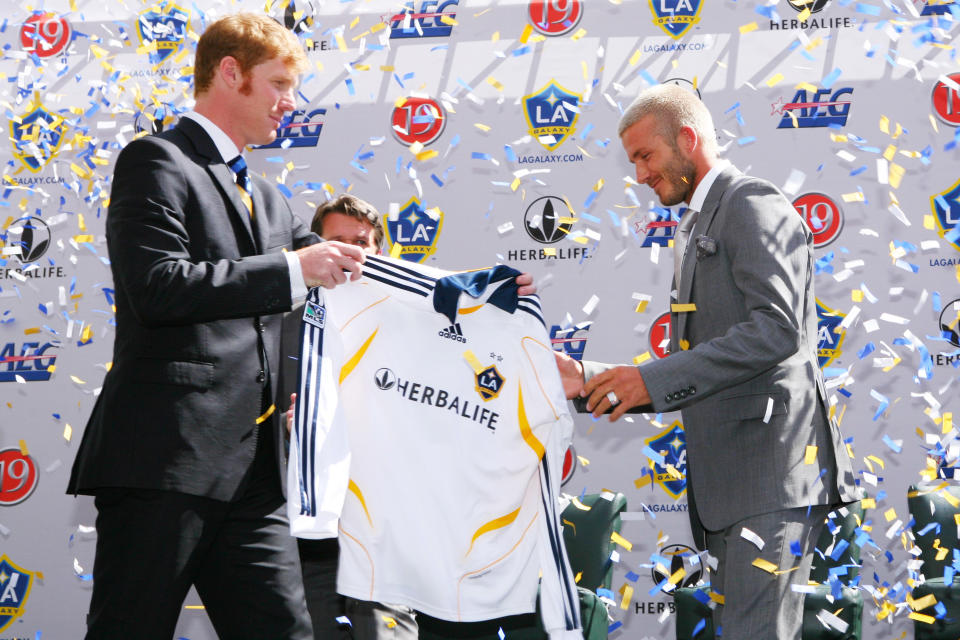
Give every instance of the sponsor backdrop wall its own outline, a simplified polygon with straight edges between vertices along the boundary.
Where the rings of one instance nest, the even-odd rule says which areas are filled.
[[[579,358],[626,362],[665,357],[673,230],[682,208],[662,209],[645,186],[635,184],[614,130],[620,114],[639,89],[668,81],[696,91],[714,114],[724,155],[742,169],[781,185],[816,238],[820,362],[861,483],[874,501],[855,544],[862,545],[865,638],[911,637],[912,535],[931,545],[936,533],[910,533],[905,493],[957,457],[958,306],[960,302],[960,103],[955,39],[960,6],[935,0],[578,0],[254,1],[41,0],[9,7],[0,24],[0,94],[7,137],[0,147],[0,571],[0,638],[80,638],[90,593],[95,540],[93,500],[63,495],[70,466],[109,362],[114,334],[113,292],[104,233],[113,161],[131,139],[172,125],[192,103],[192,57],[198,35],[213,18],[240,9],[268,12],[298,33],[312,65],[301,81],[298,107],[274,144],[247,152],[249,164],[269,178],[305,221],[318,203],[346,191],[369,200],[385,214],[389,253],[446,268],[471,268],[503,262],[535,274],[556,348]],[[574,451],[568,457],[566,493],[622,491],[630,504],[611,589],[612,638],[671,638],[675,625],[668,576],[684,584],[701,578],[699,567],[676,553],[692,545],[686,515],[684,430],[678,414],[649,414],[613,423],[577,416]],[[215,637],[194,593],[180,619],[178,636],[198,640]],[[429,508],[429,496],[398,496]]]

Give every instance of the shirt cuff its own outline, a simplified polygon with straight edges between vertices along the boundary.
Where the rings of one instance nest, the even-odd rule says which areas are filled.
[[[307,295],[308,291],[304,280],[298,255],[293,251],[285,251],[283,254],[287,261],[289,270],[291,295],[291,304],[294,304]]]

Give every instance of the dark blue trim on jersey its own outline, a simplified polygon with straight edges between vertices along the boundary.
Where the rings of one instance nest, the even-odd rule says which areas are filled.
[[[580,628],[581,624],[579,616],[579,599],[575,585],[571,585],[568,580],[573,571],[568,563],[558,528],[558,519],[555,509],[556,498],[550,480],[550,473],[546,455],[541,460],[541,480],[547,487],[541,487],[541,497],[542,505],[547,516],[547,527],[555,564],[557,568],[565,600],[564,610],[566,629],[571,630]]]
[[[459,296],[464,292],[475,298],[479,298],[493,283],[505,281],[485,301],[512,314],[516,310],[518,301],[516,277],[520,272],[504,265],[498,265],[489,269],[450,275],[437,280],[433,298],[434,310],[446,316],[451,323],[455,322],[459,306]]]
[[[524,299],[520,299],[517,309],[525,312],[531,315],[535,318],[546,328],[545,322],[542,316],[539,312],[539,305],[536,310],[527,306],[528,301]]]
[[[305,392],[319,387],[319,379],[310,378],[310,372],[315,369],[319,375],[322,362],[323,342],[324,329],[301,320],[301,357],[298,369],[298,409],[295,424],[295,436],[300,445],[300,514],[312,517],[316,517],[317,509],[314,482],[314,476],[316,460],[316,409],[312,406],[316,401],[314,394]],[[308,293],[306,303],[320,303],[319,291],[315,288]],[[303,357],[309,348],[309,357]]]
[[[369,271],[364,271],[364,277],[381,282],[392,287],[410,292],[423,297],[430,296],[429,292],[414,288],[400,283],[395,280],[372,273]]]
[[[385,272],[399,272],[392,274],[397,278],[411,281],[415,281],[425,287],[432,290],[437,282],[436,278],[420,273],[413,269],[395,263],[400,260],[388,261],[382,257],[374,256],[367,256],[365,261],[371,263],[367,265]]]

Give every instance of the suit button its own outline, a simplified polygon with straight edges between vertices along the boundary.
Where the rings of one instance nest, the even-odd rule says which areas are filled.
[[[690,386],[688,389],[689,395],[693,395],[696,393],[696,389],[695,386]]]
[[[263,383],[265,379],[265,373],[263,369],[262,369],[260,370],[259,370],[256,377],[256,381],[259,383]]]
[[[683,389],[679,391],[679,394],[681,398],[686,398],[688,394],[688,391],[685,389]]]
[[[668,402],[672,402],[673,400],[673,395],[672,393],[668,393],[665,397],[665,400]]]

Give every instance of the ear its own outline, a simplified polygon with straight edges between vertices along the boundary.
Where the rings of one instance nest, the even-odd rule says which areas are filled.
[[[690,153],[699,146],[699,139],[696,131],[691,127],[687,126],[683,126],[678,134],[677,143],[679,147],[689,154]]]
[[[235,88],[241,85],[243,81],[243,76],[238,61],[232,56],[227,55],[220,59],[218,66],[219,74],[227,87]]]

